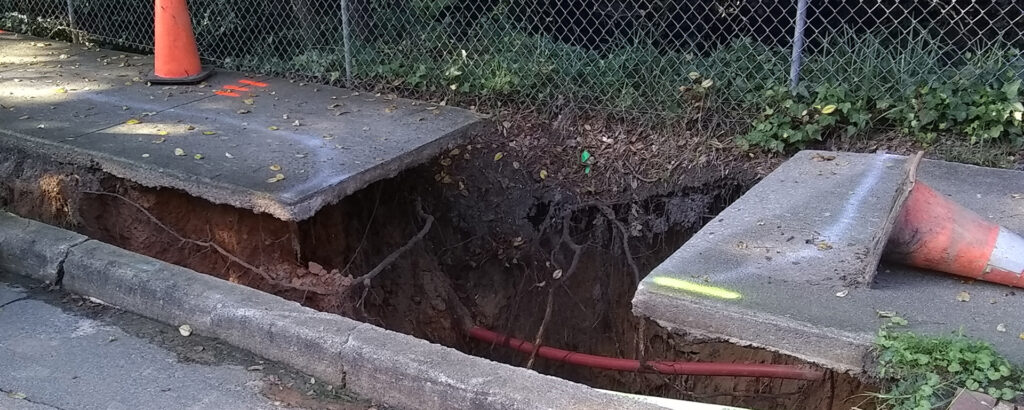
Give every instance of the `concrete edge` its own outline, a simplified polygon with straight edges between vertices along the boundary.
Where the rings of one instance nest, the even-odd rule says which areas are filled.
[[[365,397],[398,408],[421,409],[518,409],[662,408],[628,398],[602,392],[580,384],[468,355],[453,349],[336,315],[316,311],[278,297],[115,247],[65,230],[3,213],[0,225],[0,238],[24,238],[30,227],[49,234],[59,233],[76,239],[64,248],[50,249],[45,241],[25,240],[23,248],[41,255],[60,257],[65,290],[96,298],[123,309],[174,326],[189,324],[196,333],[214,337],[272,360],[281,362],[335,385],[344,386]],[[0,242],[0,256],[10,254],[8,240]]]
[[[823,329],[798,321],[776,316],[767,316],[756,312],[715,303],[708,303],[666,295],[656,292],[638,292],[632,302],[634,315],[650,318],[673,333],[692,335],[702,339],[723,340],[736,345],[754,347],[787,355],[834,370],[855,374],[863,374],[868,366],[875,335],[843,331],[838,329]],[[661,313],[656,316],[680,318],[678,322],[668,322],[651,317],[650,312],[658,310],[658,306],[668,306],[669,298],[676,310],[671,313]],[[796,351],[750,342],[750,340],[785,340],[787,346],[799,346],[802,350]],[[759,335],[755,338],[749,335]]]
[[[310,218],[323,207],[336,203],[345,197],[377,181],[392,177],[405,170],[426,162],[446,149],[467,141],[469,135],[484,128],[489,121],[478,115],[476,120],[467,122],[443,137],[422,145],[411,151],[379,166],[354,175],[321,191],[299,199],[289,200],[218,181],[186,174],[170,169],[142,166],[129,159],[114,157],[104,153],[73,147],[14,131],[0,128],[0,147],[28,152],[36,152],[60,162],[86,167],[98,168],[116,177],[131,181],[150,188],[167,188],[180,189],[191,195],[218,204],[223,204],[268,214],[285,221],[300,221]],[[207,96],[189,103],[208,98]]]
[[[89,239],[82,235],[35,221],[21,218],[4,211],[0,211],[0,269],[21,273],[36,280],[50,284],[59,283],[63,272],[63,266],[67,256],[72,248],[85,242]]]
[[[293,217],[284,220],[301,220],[309,218],[325,206],[331,205],[375,182],[391,178],[406,170],[413,168],[427,162],[450,148],[466,143],[472,134],[479,132],[486,128],[490,123],[486,117],[477,115],[476,120],[465,123],[441,138],[436,139],[383,163],[379,166],[351,176],[343,183],[338,183],[322,191],[298,200],[291,210]]]

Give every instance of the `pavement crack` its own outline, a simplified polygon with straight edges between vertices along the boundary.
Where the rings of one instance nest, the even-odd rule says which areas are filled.
[[[26,402],[41,406],[44,406],[52,409],[61,410],[65,410],[65,409],[45,402],[29,398],[30,397],[25,397],[23,398],[13,400],[22,400]],[[1,388],[0,389],[0,393],[1,393],[9,397],[17,392]]]
[[[72,250],[77,247],[89,241],[89,238],[84,238],[79,241],[70,245],[67,249],[63,254],[60,259],[57,263],[56,270],[56,276],[53,283],[54,286],[61,286],[65,275],[64,265],[66,261],[69,257]]]
[[[0,304],[0,308],[3,308],[14,303],[25,300],[30,299],[30,297],[29,296],[26,296],[18,298],[15,299],[2,304]]]

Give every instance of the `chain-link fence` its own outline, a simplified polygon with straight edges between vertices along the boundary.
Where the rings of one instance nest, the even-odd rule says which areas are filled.
[[[741,102],[767,88],[788,85],[797,74],[804,85],[841,84],[852,89],[899,92],[916,83],[951,76],[1021,74],[1024,44],[1024,2],[1015,0],[189,0],[196,34],[203,57],[225,68],[276,74],[300,75],[310,80],[365,89],[391,89],[405,93],[477,98],[531,104],[586,107],[648,113],[684,112],[691,105],[687,93],[706,92],[725,102]],[[152,43],[152,2],[133,0],[0,0],[0,27],[42,35],[73,36],[131,49],[149,50]]]

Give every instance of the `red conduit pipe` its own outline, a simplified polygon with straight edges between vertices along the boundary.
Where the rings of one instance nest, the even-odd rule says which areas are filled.
[[[822,380],[825,372],[801,366],[787,365],[733,363],[649,361],[642,364],[638,360],[606,357],[580,353],[545,346],[541,346],[537,352],[539,357],[571,364],[600,369],[621,371],[682,375],[753,377],[764,377],[785,379]],[[468,333],[471,337],[488,343],[505,346],[530,355],[535,348],[532,343],[510,337],[479,327],[472,327]]]

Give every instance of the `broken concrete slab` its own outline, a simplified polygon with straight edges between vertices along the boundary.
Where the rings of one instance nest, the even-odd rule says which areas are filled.
[[[651,318],[676,332],[708,338],[724,339],[743,345],[757,346],[791,355],[838,370],[862,371],[881,322],[878,311],[894,311],[912,324],[907,330],[929,335],[951,335],[957,332],[990,342],[1011,360],[1024,361],[1024,346],[1018,335],[1024,331],[1016,317],[1024,309],[1024,295],[1018,295],[1012,288],[980,282],[967,284],[955,277],[882,264],[872,286],[848,286],[841,273],[852,265],[862,264],[857,249],[877,226],[876,222],[886,216],[880,204],[888,200],[860,189],[877,173],[879,182],[886,178],[899,179],[901,165],[908,159],[889,155],[802,152],[711,221],[694,237],[659,266],[640,285],[633,302],[635,314]],[[1024,201],[1011,195],[1024,193],[1024,173],[924,160],[918,170],[918,178],[961,204],[1014,231],[1024,232]],[[822,177],[813,167],[830,167],[842,175],[843,169],[858,169],[859,178],[829,178],[835,185],[821,188],[837,197],[819,202],[794,197],[801,186]],[[834,221],[847,221],[844,230],[808,228],[836,215],[842,216]],[[973,295],[970,302],[960,302],[955,298],[963,290]],[[837,157],[831,161],[813,161],[815,155]],[[890,192],[889,179],[878,193]],[[860,198],[857,206],[842,206]],[[998,324],[1005,324],[1006,332],[997,331]],[[786,210],[787,203],[797,208]]]
[[[365,186],[419,164],[459,142],[480,124],[481,116],[466,110],[324,86],[317,86],[220,70],[208,83],[192,86],[148,86],[140,80],[151,68],[151,57],[89,50],[67,57],[63,63],[11,69],[0,73],[0,144],[44,153],[69,163],[98,167],[114,175],[148,186],[177,188],[209,201],[271,214],[282,220],[301,220]],[[20,36],[20,40],[4,39],[11,43],[29,43],[38,40]]]
[[[64,287],[70,291],[93,297],[121,308],[173,325],[189,324],[196,334],[215,337],[264,357],[287,364],[332,384],[348,387],[359,394],[398,408],[437,409],[460,408],[619,408],[656,408],[631,398],[615,396],[557,378],[467,355],[452,349],[339,316],[315,311],[285,299],[91,240],[72,248],[65,263]]]
[[[38,222],[22,218],[0,210],[0,270],[20,272],[44,283],[54,283],[58,280],[62,265],[70,249],[86,241],[85,236]]]

